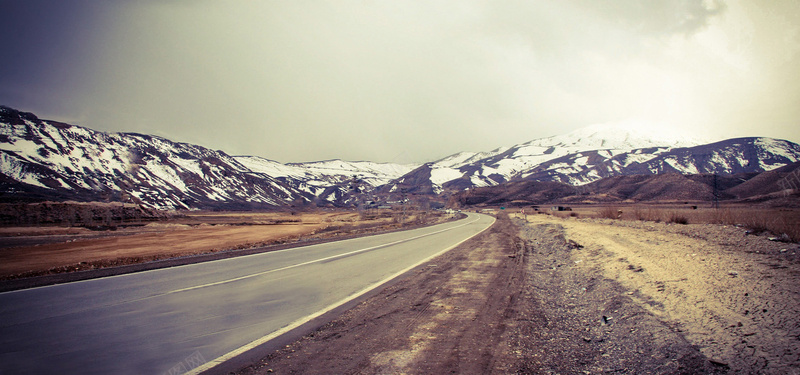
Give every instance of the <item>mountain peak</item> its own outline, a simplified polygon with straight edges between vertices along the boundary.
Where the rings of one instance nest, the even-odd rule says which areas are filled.
[[[610,150],[628,150],[655,147],[689,147],[703,144],[708,142],[698,137],[689,135],[677,129],[666,124],[630,120],[628,121],[596,124],[574,130],[566,134],[534,140],[525,144],[526,145],[545,147],[567,147],[573,149],[580,149],[584,151],[609,149]]]
[[[105,133],[41,119],[32,114],[0,106],[0,171],[5,179],[0,189],[6,200],[33,199],[117,200],[164,208],[237,208],[244,209],[303,205],[344,206],[355,204],[364,193],[388,196],[399,191],[414,194],[436,194],[523,180],[531,180],[582,185],[611,176],[637,174],[755,173],[775,169],[800,160],[800,145],[771,138],[738,138],[707,144],[662,124],[629,122],[592,125],[563,135],[540,139],[508,148],[501,148],[488,152],[461,152],[430,163],[411,165],[338,160],[284,164],[263,158],[250,156],[230,156],[223,152],[153,136],[130,133]]]
[[[489,152],[460,152],[438,160],[432,163],[436,168],[458,168],[465,165],[484,159],[497,155],[507,150],[507,147],[501,147]]]

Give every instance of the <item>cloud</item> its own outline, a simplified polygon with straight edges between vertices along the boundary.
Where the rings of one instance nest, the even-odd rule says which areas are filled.
[[[260,155],[286,162],[333,158],[424,162],[463,150],[481,151],[561,133],[589,124],[631,120],[694,129],[706,129],[712,136],[763,135],[797,139],[798,60],[798,3],[787,1],[758,4],[735,1],[653,1],[613,0],[529,1],[450,1],[252,2],[200,1],[92,2],[65,0],[65,18],[40,30],[31,9],[17,23],[39,34],[3,36],[22,52],[0,75],[0,100],[36,112],[81,120],[81,124],[101,130],[151,133],[240,154]],[[59,19],[49,12],[42,20]]]
[[[608,20],[625,26],[646,35],[663,35],[679,34],[690,35],[708,26],[711,19],[724,13],[727,7],[724,3],[718,0],[683,0],[662,2],[658,1],[636,0],[631,1],[605,0],[594,1],[588,0],[579,0],[574,3],[581,9],[587,10],[593,13],[595,18]]]

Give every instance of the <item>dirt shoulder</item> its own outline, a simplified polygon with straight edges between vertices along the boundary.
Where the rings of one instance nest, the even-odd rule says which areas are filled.
[[[518,244],[515,226],[506,218],[497,222],[493,227],[443,255],[346,312],[331,322],[277,352],[267,353],[261,361],[237,373],[244,374],[289,373],[293,374],[414,373],[489,373],[499,365],[497,351],[504,349],[500,344],[506,329],[505,323],[514,313],[513,307],[521,292],[525,274],[524,249]]]
[[[636,305],[681,335],[705,356],[733,373],[786,374],[800,374],[800,251],[797,244],[774,242],[763,236],[748,235],[744,229],[731,226],[707,225],[681,225],[634,221],[568,219],[554,221],[541,215],[530,219],[534,225],[558,225],[564,228],[566,240],[581,244],[584,248],[572,252],[569,258],[571,267],[597,273],[599,278],[616,282]]]
[[[265,353],[260,361],[235,373],[240,374],[315,374],[340,373],[344,374],[489,373],[575,373],[580,374],[613,373],[709,374],[729,372],[733,366],[717,358],[710,358],[672,322],[653,312],[639,300],[640,293],[611,278],[606,278],[602,267],[580,257],[593,252],[569,243],[566,229],[559,221],[527,223],[501,216],[492,228],[438,258],[297,341],[275,352]]]

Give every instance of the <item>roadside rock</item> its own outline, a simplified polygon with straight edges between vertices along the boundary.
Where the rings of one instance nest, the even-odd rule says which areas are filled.
[[[520,315],[507,331],[514,352],[518,353],[515,366],[509,370],[516,373],[543,373],[712,374],[725,372],[725,366],[717,365],[703,356],[698,349],[689,343],[676,328],[666,324],[639,306],[621,285],[604,277],[599,269],[586,266],[580,263],[553,268],[548,265],[570,258],[575,249],[568,240],[564,240],[564,230],[560,225],[546,224],[521,224],[521,238],[531,245],[525,291],[518,308]]]

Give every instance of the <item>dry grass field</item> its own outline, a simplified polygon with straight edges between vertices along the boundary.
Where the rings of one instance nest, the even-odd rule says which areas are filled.
[[[296,213],[278,212],[259,213],[239,212],[193,212],[170,219],[134,226],[122,226],[100,231],[83,227],[39,226],[0,228],[0,280],[91,269],[230,250],[255,248],[303,240],[323,239],[397,229],[407,226],[446,220],[446,216],[436,213],[410,210],[404,214],[397,210],[361,211],[325,211]]]
[[[557,217],[584,217],[658,222],[680,224],[716,224],[738,226],[750,230],[752,234],[760,234],[765,233],[782,241],[795,242],[800,242],[800,209],[783,209],[741,205],[722,205],[718,208],[710,208],[707,203],[700,205],[690,203],[688,204],[640,204],[618,205],[588,205],[572,206],[572,211],[551,212]]]

